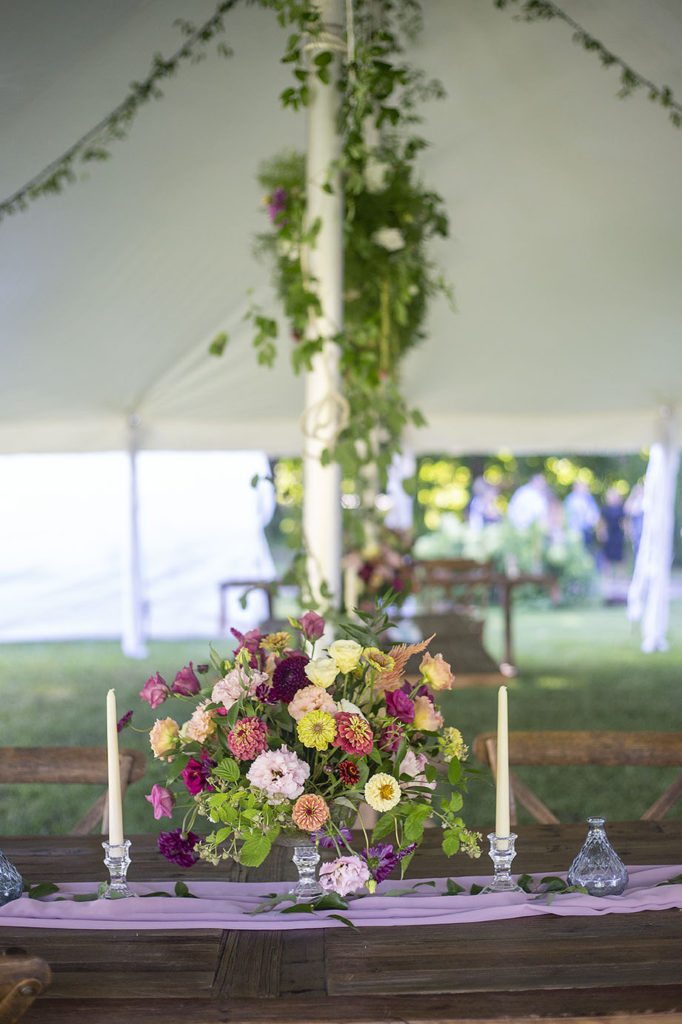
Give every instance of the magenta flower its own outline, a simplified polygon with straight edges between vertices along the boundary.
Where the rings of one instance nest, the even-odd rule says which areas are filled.
[[[192,660],[188,665],[178,672],[171,687],[172,693],[188,696],[196,695],[200,689],[200,683],[194,672]]]
[[[146,681],[140,693],[140,697],[144,700],[149,702],[152,708],[155,709],[163,703],[170,695],[170,690],[164,679],[157,672]]]
[[[163,816],[172,817],[172,811],[175,801],[174,795],[166,788],[158,784],[154,784],[151,793],[145,796],[145,799],[152,803],[155,819],[159,819]]]
[[[267,748],[267,741],[269,730],[263,721],[256,717],[245,717],[237,720],[234,727],[227,736],[227,744],[230,750],[237,760],[253,760]]]
[[[181,772],[181,775],[189,793],[194,796],[204,790],[213,791],[213,787],[207,782],[212,769],[217,763],[206,754],[201,754],[201,762],[192,756]]]
[[[182,867],[191,867],[200,859],[194,852],[194,848],[199,841],[200,837],[192,832],[183,833],[183,829],[179,828],[170,832],[161,832],[158,839],[158,847],[160,851],[170,862],[175,863]]]
[[[133,714],[133,710],[129,710],[118,720],[117,725],[117,733],[119,733],[128,726],[132,718]]]
[[[325,619],[312,611],[308,611],[301,617],[300,622],[301,630],[306,639],[313,642],[320,638],[323,633],[325,625]]]
[[[389,715],[407,724],[411,724],[414,720],[415,712],[415,706],[412,700],[401,690],[389,691],[386,694],[386,707]]]
[[[263,653],[260,647],[260,643],[263,637],[259,629],[253,629],[244,634],[231,627],[231,632],[239,642],[238,647],[232,652],[235,657],[242,649],[246,649],[250,656],[249,663],[252,668],[260,669],[263,661]]]

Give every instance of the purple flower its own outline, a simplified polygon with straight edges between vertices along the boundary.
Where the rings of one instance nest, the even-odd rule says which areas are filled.
[[[268,206],[268,214],[270,219],[273,224],[277,224],[281,227],[286,223],[286,219],[281,219],[280,215],[287,207],[287,191],[282,185],[275,188],[270,196]]]
[[[352,834],[350,830],[344,826],[340,827],[333,839],[329,834],[324,826],[315,832],[311,833],[311,838],[318,843],[321,848],[337,848],[338,842],[342,839],[349,843],[352,841]]]
[[[198,856],[194,854],[194,848],[201,838],[192,832],[183,833],[183,829],[179,828],[170,832],[161,832],[158,839],[158,847],[161,853],[171,862],[183,867],[190,867],[198,861]]]
[[[181,775],[189,793],[194,796],[206,789],[213,792],[213,787],[207,782],[212,769],[217,763],[207,755],[202,753],[200,762],[193,756],[182,770]]]
[[[209,670],[209,664],[200,664],[202,665],[197,665],[196,670],[199,674],[206,674]]]
[[[197,694],[200,689],[200,683],[193,670],[193,664],[190,660],[189,666],[186,666],[176,674],[175,680],[171,686],[171,691],[176,694],[187,696],[192,696]]]
[[[129,710],[118,720],[117,725],[117,733],[119,733],[128,726],[132,718],[133,712],[132,710]]]
[[[274,703],[278,701],[289,704],[298,690],[311,684],[305,672],[305,666],[310,659],[304,654],[294,654],[282,660],[274,670],[269,702]]]
[[[148,701],[154,710],[165,701],[170,695],[170,690],[164,679],[157,672],[147,680],[140,692],[140,696],[143,700]]]
[[[413,686],[410,682],[405,682],[401,688],[401,691],[415,698],[419,696],[427,696],[431,697],[429,690],[425,685],[421,685],[415,690]]]
[[[173,794],[166,788],[158,784],[154,784],[151,793],[144,798],[152,803],[155,819],[159,819],[163,816],[172,817],[172,811],[175,801]]]
[[[417,842],[413,842],[401,850],[397,851],[397,860],[401,861],[405,858],[410,855],[416,850],[417,846]]]
[[[270,683],[262,683],[257,686],[255,694],[256,698],[263,704],[274,704],[278,702],[272,698]]]
[[[393,721],[389,721],[382,729],[379,735],[377,743],[379,748],[387,752],[393,753],[397,751],[404,734],[403,726],[399,722]]]
[[[396,867],[399,861],[398,857],[394,853],[392,844],[386,844],[380,843],[375,846],[363,850],[362,855],[367,864],[372,877],[377,883],[384,881]]]
[[[386,706],[388,714],[392,717],[396,718],[407,724],[414,722],[415,708],[413,701],[401,690],[396,691],[388,691],[386,694]]]
[[[301,617],[300,622],[301,631],[307,640],[314,642],[322,636],[325,625],[325,619],[312,611],[308,611]]]

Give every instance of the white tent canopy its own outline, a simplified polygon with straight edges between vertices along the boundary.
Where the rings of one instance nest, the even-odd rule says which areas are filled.
[[[410,439],[415,450],[633,450],[657,440],[660,408],[679,406],[682,392],[680,253],[682,246],[682,205],[679,201],[682,135],[643,94],[619,102],[617,75],[571,44],[569,28],[559,22],[525,25],[485,0],[427,0],[424,35],[414,48],[413,61],[443,81],[449,98],[426,107],[424,179],[446,199],[453,235],[433,253],[456,289],[457,313],[441,303],[434,309],[426,341],[405,368],[405,389],[430,422]],[[251,257],[252,237],[266,225],[255,175],[260,162],[285,147],[303,148],[304,117],[279,109],[278,92],[288,84],[288,70],[278,64],[284,38],[270,12],[244,5],[225,16],[232,59],[212,55],[167,83],[164,100],[150,103],[107,163],[93,166],[87,179],[0,224],[1,354],[0,452],[124,450],[131,413],[141,417],[140,447],[154,449],[262,449],[274,454],[300,451],[301,381],[292,376],[284,351],[274,372],[256,366],[244,313],[252,298],[272,309],[267,270]],[[131,0],[27,0],[6,10],[0,47],[1,192],[8,196],[118,104],[132,79],[144,77],[154,52],[172,53],[180,41],[172,20],[189,14],[198,23],[213,12],[211,1]],[[682,6],[674,0],[564,0],[564,9],[642,74],[681,93]],[[207,357],[207,344],[222,329],[232,338],[222,360]]]

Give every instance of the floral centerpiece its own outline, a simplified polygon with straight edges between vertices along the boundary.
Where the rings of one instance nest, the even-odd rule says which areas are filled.
[[[216,864],[227,857],[251,867],[262,864],[276,841],[291,836],[335,848],[336,859],[321,868],[321,887],[344,895],[366,884],[370,891],[400,864],[403,870],[420,841],[428,818],[440,825],[443,849],[450,855],[461,849],[478,856],[478,837],[467,829],[460,815],[466,783],[465,747],[458,729],[446,728],[436,702],[437,692],[451,688],[454,676],[442,656],[425,651],[431,641],[393,646],[387,654],[376,644],[381,615],[365,625],[352,623],[341,627],[345,636],[318,650],[326,623],[312,611],[291,622],[292,632],[234,634],[239,642],[230,660],[210,651],[215,677],[203,684],[199,677],[209,675],[210,665],[184,667],[169,686],[158,673],[146,681],[140,696],[156,709],[172,699],[185,714],[182,725],[173,716],[158,717],[149,733],[154,756],[169,766],[165,785],[155,784],[148,798],[158,819],[186,806],[182,826],[160,835],[159,846],[168,859],[185,866],[201,858]],[[348,826],[357,821],[365,836],[362,853],[353,851]],[[447,780],[445,794],[435,793],[439,768]],[[416,675],[407,675],[409,660],[421,654]],[[193,831],[199,818],[208,825],[202,838]],[[367,808],[375,822],[370,839]]]

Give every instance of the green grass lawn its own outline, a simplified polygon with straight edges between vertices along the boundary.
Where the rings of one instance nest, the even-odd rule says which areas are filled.
[[[682,730],[682,601],[671,605],[670,651],[646,656],[639,649],[639,632],[628,623],[623,607],[593,607],[577,609],[517,609],[514,621],[515,654],[520,675],[509,682],[510,729],[629,729]],[[151,643],[149,659],[136,662],[124,658],[117,644],[104,642],[30,645],[0,645],[0,745],[97,745],[105,743],[105,698],[108,688],[116,688],[119,715],[134,708],[133,724],[144,730],[156,716],[138,697],[145,679],[157,669],[170,683],[178,669],[191,659],[196,663],[207,661],[207,644],[203,642]],[[637,818],[676,774],[675,769],[528,769],[518,771],[562,820],[580,820],[590,814],[601,814],[612,821]],[[0,787],[0,834],[35,834],[67,831],[96,797],[90,787]],[[496,689],[482,688],[447,692],[441,702],[448,724],[456,725],[470,744],[477,733],[496,728]],[[149,755],[148,777],[130,788],[124,804],[124,824],[128,833],[171,827],[167,818],[157,824],[143,795],[163,776]],[[486,777],[472,782],[464,813],[466,822],[487,830],[494,824],[494,790]],[[496,609],[490,609],[485,641],[492,655],[501,656],[501,617]],[[127,729],[119,742],[149,752],[147,734]],[[228,640],[217,648],[227,654],[233,646]],[[682,803],[670,813],[682,816]]]

